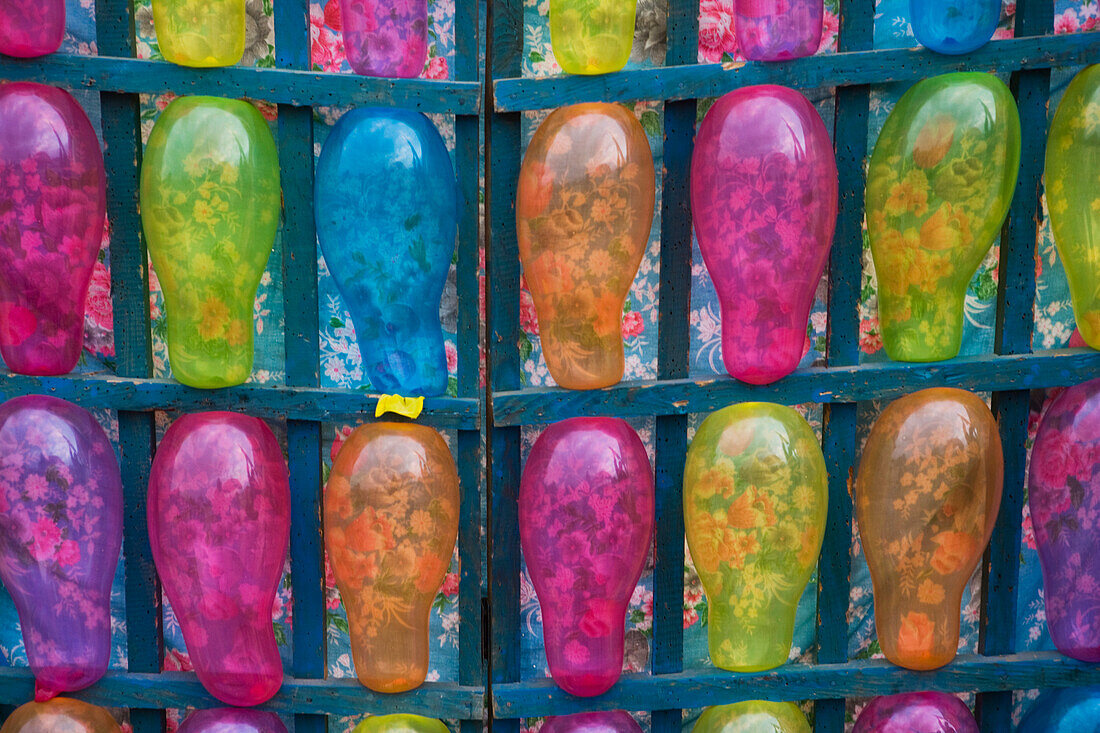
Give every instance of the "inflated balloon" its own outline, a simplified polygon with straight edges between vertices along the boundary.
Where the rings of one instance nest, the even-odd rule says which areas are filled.
[[[328,267],[350,311],[367,375],[376,391],[416,395],[441,395],[447,390],[448,375],[439,308],[455,246],[457,227],[457,186],[448,151],[436,127],[423,114],[410,110],[383,108],[359,108],[345,114],[330,133],[319,158],[315,187],[315,214],[319,241]]]
[[[172,101],[156,121],[146,146],[141,171],[141,217],[152,261],[162,287],[168,319],[167,345],[173,376],[184,384],[203,389],[239,385],[250,377],[253,360],[253,308],[257,288],[272,250],[280,218],[281,196],[277,150],[267,123],[251,103],[211,97],[183,97]]]
[[[425,425],[383,422],[361,425],[352,432],[336,456],[328,482],[324,505],[325,540],[335,579],[347,611],[353,659],[357,676],[363,685],[378,692],[401,692],[415,688],[425,680],[429,663],[429,611],[444,579],[456,545],[459,516],[459,484],[454,459],[441,434]]]
[[[807,421],[790,407],[767,403],[740,403],[712,413],[700,426],[687,453],[684,477],[684,515],[688,546],[708,598],[709,653],[713,664],[726,670],[746,672],[765,670],[782,665],[790,654],[797,604],[816,566],[823,538],[828,506],[827,474],[820,443]]]
[[[821,43],[824,13],[824,0],[733,0],[735,34],[741,51],[747,59],[761,61],[779,61],[814,55]]]
[[[550,425],[534,443],[522,474],[519,501],[519,531],[523,554],[541,608],[545,651],[551,676],[562,689],[577,696],[593,696],[605,692],[617,682],[623,666],[625,613],[652,544],[655,499],[653,474],[644,445],[629,424],[618,418],[584,417],[564,420]]]
[[[1085,687],[1048,690],[1041,693],[1022,720],[1016,733],[1100,733],[1100,687]]]
[[[66,698],[55,698],[45,702],[29,702],[20,706],[8,718],[0,729],[0,733],[120,733],[120,727],[108,711],[103,708],[78,700]]]
[[[154,457],[149,485],[148,520],[152,552],[161,583],[177,617],[199,681],[214,696],[229,705],[252,706],[270,699],[282,684],[282,665],[272,626],[272,607],[282,574],[289,538],[289,479],[282,451],[270,429],[260,419],[229,412],[205,412],[181,416],[167,429]]]
[[[196,710],[187,716],[178,729],[178,733],[287,733],[287,729],[278,716],[274,713],[242,708],[215,708],[217,709]]]
[[[585,75],[605,74],[622,69],[628,61],[632,47],[635,24],[636,0],[551,0],[549,11],[550,38],[555,59],[566,73]]]
[[[1100,589],[1094,581],[1100,578],[1100,524],[1096,521],[1100,513],[1100,378],[1068,388],[1053,400],[1043,415],[1032,450],[1029,480],[1029,505],[1042,567],[1047,624],[1054,644],[1065,655],[1088,662],[1100,662]]]
[[[942,692],[915,692],[875,698],[862,710],[851,733],[979,733],[979,729],[969,708],[958,698]]]
[[[29,663],[36,680],[36,699],[41,701],[64,691],[79,690],[96,682],[107,669],[111,651],[110,592],[118,563],[122,539],[122,494],[120,472],[113,447],[99,423],[85,409],[52,396],[28,395],[9,400],[0,407],[0,578],[13,598],[19,617]]]
[[[1000,505],[1003,473],[1003,454],[996,423],[986,403],[970,392],[951,388],[933,388],[912,393],[891,403],[876,420],[864,447],[855,489],[855,501],[859,531],[873,583],[876,630],[885,657],[894,664],[918,671],[943,667],[955,657],[958,645],[962,594],[989,541]]]
[[[376,0],[339,0],[344,47],[349,64],[356,73],[374,77],[407,78],[416,77],[423,71],[428,55],[428,0],[401,0],[394,2],[380,2]]]
[[[70,372],[80,357],[83,341],[85,304],[88,288],[102,240],[106,205],[103,157],[94,129],[82,108],[67,91],[34,83],[9,83],[0,85],[0,272],[0,352],[11,371],[33,375],[56,375]]]
[[[175,64],[192,67],[217,67],[234,65],[242,59],[246,40],[246,21],[245,0],[152,0],[153,19],[158,45],[165,59]]]
[[[372,716],[359,723],[351,733],[448,733],[448,727],[440,720],[412,714],[393,714]]]
[[[585,103],[560,108],[551,113],[534,134],[526,153],[519,176],[516,206],[519,253],[536,308],[547,367],[558,385],[572,389],[595,389],[620,382],[625,367],[621,328],[623,307],[646,247],[652,222],[655,196],[652,154],[645,133],[633,113],[620,104]]]
[[[642,729],[632,716],[621,710],[589,712],[562,716],[548,717],[540,729],[540,733],[642,733]]]
[[[794,703],[751,700],[728,705],[712,706],[705,709],[698,719],[691,733],[810,733],[811,729],[802,711]]]
[[[910,20],[914,34],[921,45],[939,53],[952,55],[969,53],[986,44],[992,37],[997,28],[1001,14],[1001,0],[910,0]]]
[[[691,172],[692,215],[703,258],[718,293],[722,316],[722,356],[729,375],[753,384],[769,384],[793,372],[802,357],[809,314],[833,240],[838,202],[838,176],[830,135],[814,106],[799,92],[783,87],[767,85],[742,88],[723,96],[710,108],[697,133]]]
[[[1066,89],[1053,120],[1047,144],[1045,178],[1047,203],[1054,240],[1066,271],[1077,324],[1084,341],[1094,349],[1100,349],[1100,193],[1096,185],[1096,172],[1100,166],[1100,126],[1096,122],[1100,114],[1100,65],[1092,65],[1077,74]]]
[[[56,52],[64,38],[66,13],[65,0],[0,0],[0,54],[24,58],[38,57]]]
[[[891,360],[925,362],[954,358],[961,345],[965,297],[969,282],[999,233],[1013,195],[1020,159],[1020,125],[1016,104],[1009,89],[997,77],[986,73],[953,73],[919,81],[902,97],[884,124],[870,162],[866,194],[867,226],[879,286],[878,301],[884,346]]]

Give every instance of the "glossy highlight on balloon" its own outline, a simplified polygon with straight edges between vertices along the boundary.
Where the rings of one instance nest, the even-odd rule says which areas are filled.
[[[289,538],[289,478],[281,447],[268,426],[260,419],[230,412],[205,412],[180,416],[167,430],[153,459],[148,496],[148,520],[151,548],[162,586],[179,622],[198,679],[213,696],[230,705],[253,706],[269,700],[281,687],[283,669],[272,626],[274,596],[281,580]]]
[[[616,683],[623,667],[625,612],[642,571],[652,542],[655,498],[653,472],[643,443],[630,425],[618,418],[584,417],[564,420],[548,426],[535,442],[522,473],[519,501],[519,530],[523,555],[541,608],[545,651],[551,676],[562,689],[574,695],[587,697],[604,693]]]
[[[242,58],[246,41],[246,21],[245,0],[152,0],[153,19],[158,46],[166,60],[178,65],[193,67],[219,67],[236,65]]]
[[[824,0],[733,0],[734,26],[739,47],[743,55],[749,60],[762,61],[780,61],[809,56],[817,52],[821,42],[824,13]]]
[[[885,122],[871,158],[866,193],[867,228],[879,286],[878,301],[883,340],[887,354],[895,361],[926,362],[954,358],[961,346],[965,297],[970,281],[998,235],[1012,199],[1020,160],[1020,123],[1015,101],[1007,86],[991,73],[949,73],[920,81],[903,96]]]
[[[0,351],[8,368],[17,373],[39,376],[67,374],[77,365],[83,345],[85,301],[103,235],[106,201],[103,159],[96,133],[83,109],[67,91],[35,83],[0,83],[0,272]]]
[[[196,710],[189,714],[180,726],[177,733],[287,733],[287,729],[278,716],[274,713],[242,708],[217,708],[213,709]]]
[[[107,669],[111,648],[110,593],[119,560],[122,537],[123,500],[120,473],[114,449],[100,424],[83,408],[51,396],[25,395],[0,404],[0,576],[17,609],[29,664],[36,680],[36,700],[43,701],[63,691],[80,690],[98,681]]]
[[[267,123],[253,105],[243,101],[199,96],[179,98],[171,102],[156,121],[146,146],[141,171],[140,201],[142,222],[152,261],[162,287],[168,319],[167,345],[173,377],[187,385],[203,389],[239,385],[250,377],[253,360],[253,309],[257,288],[270,255],[280,220],[281,196],[277,150]]]
[[[1042,691],[1020,723],[1017,733],[1100,733],[1100,687],[1088,687],[1054,689]]]
[[[448,151],[435,125],[420,112],[379,107],[354,109],[343,116],[330,133],[320,155],[315,183],[315,215],[320,245],[328,267],[352,316],[365,370],[373,388],[379,392],[434,396],[447,392],[448,372],[439,312],[442,295],[455,248],[457,229],[457,185]]]
[[[33,58],[57,52],[64,38],[66,14],[65,0],[0,0],[0,54],[22,58]]]
[[[371,715],[355,727],[352,733],[448,733],[448,727],[440,720],[412,714]]]
[[[641,727],[629,713],[621,710],[578,713],[570,715],[548,717],[540,729],[540,733],[642,733]]]
[[[558,108],[537,129],[527,149],[519,175],[516,208],[519,253],[538,316],[541,341],[549,372],[559,386],[570,389],[594,389],[619,383],[625,370],[621,327],[623,307],[646,247],[652,223],[655,196],[653,158],[646,135],[634,114],[620,104],[587,103]]]
[[[459,516],[459,484],[454,459],[442,436],[435,429],[419,424],[377,422],[358,426],[343,444],[332,466],[324,502],[325,541],[336,582],[347,611],[353,660],[361,684],[378,692],[403,692],[417,687],[426,679],[429,663],[429,614],[432,603],[444,579],[456,545]]]
[[[635,26],[636,0],[551,0],[549,14],[551,45],[555,59],[566,73],[580,75],[596,75],[618,71],[626,65],[632,48]]]
[[[872,578],[877,636],[887,660],[913,670],[931,670],[945,665],[955,657],[959,643],[961,596],[989,541],[1000,505],[1004,464],[997,425],[986,403],[972,393],[952,388],[933,388],[915,392],[892,402],[877,419],[863,449],[854,495],[860,536]]]
[[[767,85],[742,88],[721,97],[707,113],[697,133],[691,169],[691,200],[695,229],[706,267],[717,290],[721,307],[723,361],[730,375],[752,384],[769,384],[793,372],[802,357],[810,310],[832,245],[838,206],[838,176],[830,135],[814,106],[799,92],[783,87]]]
[[[1067,389],[1055,398],[1043,414],[1031,453],[1028,501],[1043,573],[1046,618],[1052,641],[1063,654],[1087,662],[1100,662],[1100,588],[1096,582],[1100,577],[1100,536],[1096,519],[1100,514],[1100,378]]]
[[[811,728],[802,711],[794,703],[753,700],[728,705],[712,706],[705,709],[698,719],[691,733],[784,733],[811,733]]]
[[[979,733],[979,729],[969,708],[958,697],[940,692],[915,692],[875,698],[862,710],[851,733]]]
[[[1065,267],[1077,325],[1085,342],[1093,349],[1100,349],[1100,189],[1096,184],[1096,172],[1100,167],[1100,126],[1096,121],[1100,116],[1100,65],[1091,65],[1077,74],[1066,89],[1052,122],[1047,144],[1045,177],[1047,206],[1052,231],[1060,259]]]
[[[410,78],[420,76],[428,57],[428,0],[339,0],[344,46],[348,62],[356,73],[367,76],[397,78]]]
[[[54,698],[44,702],[29,702],[20,706],[9,716],[0,729],[0,733],[120,733],[120,727],[108,711],[103,708],[78,700],[66,698]]]
[[[786,662],[790,653],[798,602],[815,568],[822,543],[828,508],[827,473],[820,443],[806,420],[790,407],[760,402],[736,404],[710,414],[698,428],[687,455],[684,476],[684,515],[688,546],[708,598],[708,636],[711,661],[719,668],[747,673],[775,668]]]
[[[910,21],[914,34],[921,45],[939,53],[953,55],[969,53],[983,46],[991,39],[997,28],[1001,15],[1001,0],[910,0]]]

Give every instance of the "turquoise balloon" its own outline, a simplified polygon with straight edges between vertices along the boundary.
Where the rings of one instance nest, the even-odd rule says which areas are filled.
[[[1042,693],[1032,706],[1022,721],[1017,733],[1100,733],[1100,687],[1058,689]]]
[[[992,37],[997,28],[1001,14],[1001,0],[910,0],[910,18],[913,31],[920,44],[938,53],[953,55],[965,54],[975,50],[986,44]]]

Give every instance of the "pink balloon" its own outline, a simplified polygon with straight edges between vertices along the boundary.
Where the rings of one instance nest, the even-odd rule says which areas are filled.
[[[781,61],[813,55],[819,48],[822,35],[824,12],[824,0],[734,0],[734,28],[739,47],[747,59],[761,61]]]
[[[600,711],[548,717],[540,730],[540,733],[642,733],[642,729],[630,714],[620,710]]]
[[[0,0],[0,54],[24,58],[35,57],[53,53],[57,51],[64,37],[66,16],[65,9],[65,0]]]
[[[809,100],[796,91],[783,87],[767,85],[742,88],[721,97],[707,113],[697,133],[691,172],[692,213],[701,251],[721,304],[723,361],[729,374],[750,384],[769,384],[793,372],[802,357],[809,314],[831,247],[837,215],[838,176],[831,142],[823,121]]]
[[[110,593],[121,551],[123,502],[120,473],[114,449],[99,423],[83,408],[50,396],[30,395],[12,399],[0,406],[0,575],[17,608],[29,663],[37,681],[36,700],[44,701],[63,691],[76,691],[95,683],[107,669],[111,650]]]
[[[287,733],[285,725],[275,713],[239,708],[213,708],[215,709],[196,710],[189,714],[178,729],[178,733]]]
[[[536,441],[524,467],[519,498],[519,529],[523,553],[541,606],[547,659],[552,677],[563,690],[579,696],[593,696],[605,692],[618,680],[623,664],[625,613],[651,547],[655,503],[653,475],[646,450],[636,433],[625,421],[615,418],[589,417],[568,419],[549,426]]]
[[[157,450],[152,466],[148,502],[149,532],[154,559],[165,592],[177,616],[198,678],[211,694],[230,705],[250,706],[265,702],[277,692],[282,682],[282,666],[272,627],[272,607],[284,565],[289,537],[289,479],[281,448],[264,421],[230,412],[208,412],[181,416],[168,429]]]
[[[82,349],[86,295],[102,240],[106,203],[103,158],[96,134],[84,111],[68,92],[46,85],[20,82],[0,85],[0,273],[0,352],[11,371],[33,375],[56,375],[70,372],[78,361]]]

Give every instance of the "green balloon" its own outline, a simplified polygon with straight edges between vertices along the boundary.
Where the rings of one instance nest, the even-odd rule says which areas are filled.
[[[390,714],[392,715],[371,716],[359,723],[351,733],[449,733],[448,728],[440,720],[412,714]]]
[[[956,357],[961,344],[966,288],[1001,229],[1012,199],[1020,161],[1020,121],[1014,98],[1004,83],[991,74],[970,72],[941,75],[918,82],[902,97],[884,124],[871,158],[866,189],[867,226],[878,282],[878,306],[885,350],[891,359],[910,362],[931,362]]]
[[[1055,114],[1049,135],[1046,154],[1046,194],[1050,220],[1056,246],[1066,271],[1077,324],[1084,341],[1093,349],[1100,349],[1100,65],[1091,65],[1077,74],[1067,88]]]
[[[789,702],[746,701],[734,704],[709,707],[701,714],[694,727],[692,733],[810,733],[811,729],[805,716],[796,704]]]
[[[269,126],[254,106],[244,101],[199,96],[177,98],[161,113],[148,139],[141,171],[140,197],[142,222],[152,261],[163,291],[168,323],[167,343],[173,376],[184,384],[201,388],[216,388],[242,384],[250,377],[253,360],[253,307],[258,285],[271,253],[280,218],[281,196],[277,151]]]

